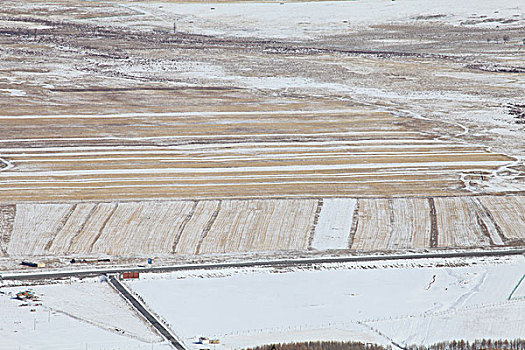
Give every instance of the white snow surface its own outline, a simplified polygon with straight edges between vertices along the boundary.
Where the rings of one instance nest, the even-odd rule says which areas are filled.
[[[313,270],[282,270],[262,269],[250,271],[236,270],[209,272],[178,273],[146,276],[144,280],[128,282],[129,286],[144,299],[147,304],[171,325],[172,329],[191,346],[198,336],[218,337],[222,343],[221,348],[238,348],[268,343],[313,340],[350,340],[388,344],[392,341],[427,343],[456,339],[476,339],[480,336],[496,338],[513,338],[525,335],[525,298],[518,296],[507,301],[509,295],[525,272],[525,258],[520,256],[506,259],[471,259],[466,267],[464,260],[436,260],[432,262],[417,261],[418,266],[396,262],[390,265],[364,264],[325,265],[324,268]],[[478,318],[484,318],[483,323],[474,323]]]
[[[70,284],[63,283],[50,285],[7,287],[0,288],[0,336],[2,349],[102,349],[153,349],[171,349],[166,343],[144,323],[117,293],[111,289],[107,283],[101,283],[96,279],[86,279],[81,281],[75,280]],[[33,290],[41,299],[24,307],[22,302],[12,298],[16,293],[28,289]]]
[[[5,92],[10,94],[10,96],[18,97],[27,95],[26,94],[26,92],[22,90],[16,89],[0,89],[0,91],[5,91]]]
[[[349,242],[348,240],[353,218],[354,211],[356,204],[356,199],[348,198],[335,198],[333,199],[324,199],[322,208],[312,244],[312,248],[321,250],[334,249],[348,249]]]
[[[477,26],[490,27],[514,25],[519,22],[504,23],[478,20],[483,18],[500,19],[514,18],[522,21],[524,16],[517,0],[467,0],[463,1],[449,0],[424,1],[418,0],[388,1],[380,0],[359,0],[355,1],[291,2],[273,2],[259,3],[247,2],[225,3],[169,3],[121,4],[141,13],[149,19],[154,18],[157,24],[171,29],[175,20],[178,31],[198,34],[274,38],[311,38],[326,35],[342,34],[358,27],[364,27],[374,24],[420,20],[427,21],[438,20],[442,23],[457,25],[461,24]]]

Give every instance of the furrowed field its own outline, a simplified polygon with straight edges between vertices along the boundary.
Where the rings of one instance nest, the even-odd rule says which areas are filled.
[[[484,196],[480,197],[455,197],[378,199],[362,198],[219,200],[74,203],[60,204],[43,204],[27,203],[0,207],[2,255],[14,257],[35,256],[100,255],[127,256],[157,256],[253,252],[324,250],[389,251],[408,249],[503,246],[523,244],[525,237],[525,205],[524,197]],[[514,202],[514,210],[506,211],[508,226],[497,219],[499,215],[489,208],[500,204],[502,200]],[[436,211],[430,209],[432,201]]]

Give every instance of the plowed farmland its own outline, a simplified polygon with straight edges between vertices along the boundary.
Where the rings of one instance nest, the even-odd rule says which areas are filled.
[[[248,349],[259,345],[326,340],[350,340],[405,349],[444,341],[470,344],[483,337],[506,342],[525,334],[525,278],[523,269],[525,236],[525,15],[517,0],[355,0],[350,1],[272,0],[0,0],[0,344],[0,348],[165,349]]]
[[[295,113],[291,112],[213,113],[156,115],[48,116],[23,117],[24,124],[17,118],[0,117],[0,133],[13,136],[0,139],[1,155],[11,166],[3,171],[0,186],[0,199],[14,201],[99,200],[177,198],[280,197],[398,195],[427,195],[460,194],[466,191],[463,175],[467,172],[488,174],[511,162],[513,158],[484,149],[436,139],[433,135],[418,130],[432,126],[423,122],[411,126],[408,120],[385,113],[338,110],[330,112]]]
[[[505,202],[513,204],[517,217],[525,210],[525,202],[521,196],[481,197],[485,214],[481,217],[479,203],[472,197],[371,199],[356,198],[294,199],[220,200],[54,204],[16,204],[1,211],[0,222],[14,221],[14,225],[3,225],[0,235],[8,243],[3,255],[14,257],[35,256],[98,256],[102,255],[135,257],[153,256],[202,255],[222,253],[323,250],[360,251],[389,251],[433,248],[432,235],[436,235],[438,248],[479,247],[524,244],[524,237],[516,234],[525,230],[525,225],[513,220],[513,225],[501,225],[498,206]],[[435,213],[429,208],[431,199],[435,204]],[[318,212],[319,202],[323,204]],[[502,237],[499,241],[493,237]]]
[[[370,11],[357,2],[218,3],[213,6],[173,1],[152,2],[5,0],[0,15],[0,255],[5,262],[14,257],[118,256],[123,257],[166,256],[255,256],[260,252],[364,252],[508,246],[524,245],[524,211],[523,97],[525,93],[523,50],[523,16],[515,13],[513,3],[495,12],[489,2],[479,5],[486,13],[458,6],[425,7],[424,11],[408,2],[373,3]]]

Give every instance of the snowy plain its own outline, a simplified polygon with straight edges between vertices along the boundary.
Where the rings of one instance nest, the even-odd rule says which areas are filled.
[[[142,320],[106,282],[101,282],[96,278],[80,280],[74,279],[69,283],[63,283],[44,285],[8,287],[8,284],[0,289],[0,349],[40,350],[53,349],[98,349],[145,349],[170,349],[171,347]],[[15,293],[32,289],[40,300],[25,302],[14,299]]]
[[[285,2],[271,2],[257,3],[249,2],[227,3],[167,3],[121,4],[127,8],[135,10],[148,17],[155,17],[158,23],[171,29],[175,19],[179,31],[209,35],[220,35],[242,37],[254,36],[264,38],[289,38],[306,39],[326,35],[343,34],[357,27],[364,27],[380,23],[405,22],[428,19],[458,25],[470,20],[469,24],[484,27],[506,26],[515,25],[518,20],[524,20],[519,1],[513,0],[505,0],[493,1],[489,0],[467,1],[444,0],[428,1],[410,0],[386,2],[381,0],[364,0],[360,1]],[[492,18],[509,18],[515,16],[516,22],[500,23],[496,21],[475,21],[475,19]]]
[[[522,289],[508,300],[509,295],[525,273],[525,257],[505,258],[506,259],[432,260],[419,261],[417,265],[407,262],[392,264],[358,264],[328,265],[309,270],[283,269],[236,270],[148,275],[139,281],[128,282],[128,286],[144,299],[149,306],[171,325],[173,330],[190,346],[199,347],[193,343],[200,335],[221,339],[221,348],[236,348],[276,342],[316,340],[351,340],[389,344],[393,341],[400,343],[416,342],[425,344],[454,339],[475,339],[480,337],[513,338],[525,335],[525,296]],[[447,319],[454,321],[454,327],[441,328]],[[478,317],[485,317],[484,322],[474,326]]]

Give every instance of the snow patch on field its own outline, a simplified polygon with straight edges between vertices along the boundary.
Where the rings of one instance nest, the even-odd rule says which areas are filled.
[[[349,244],[348,240],[354,212],[357,200],[350,198],[324,199],[322,208],[312,244],[313,248],[321,250],[332,249],[348,249]]]
[[[26,92],[22,90],[16,89],[0,89],[0,91],[5,91],[5,92],[10,94],[10,96],[16,97],[25,96],[26,94]]]

